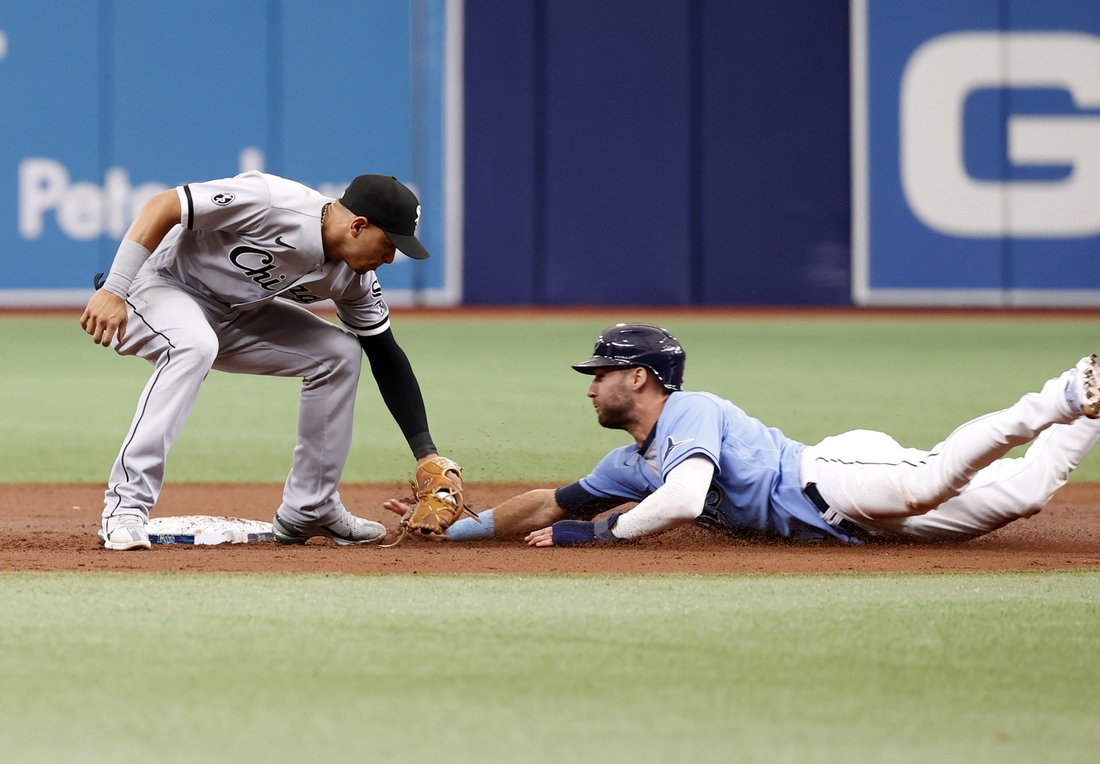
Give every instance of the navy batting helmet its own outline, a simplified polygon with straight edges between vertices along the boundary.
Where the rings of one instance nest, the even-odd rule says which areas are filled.
[[[636,323],[630,324],[621,323],[606,329],[599,335],[591,358],[571,367],[582,373],[595,374],[595,369],[602,367],[630,367],[641,366],[653,373],[664,388],[670,391],[681,390],[686,354],[679,342],[665,329],[653,325]]]

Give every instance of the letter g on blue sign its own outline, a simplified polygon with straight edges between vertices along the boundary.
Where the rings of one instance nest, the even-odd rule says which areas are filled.
[[[977,90],[1001,88],[1037,88],[1066,90],[1079,110],[1100,110],[1100,37],[1080,32],[956,32],[933,38],[918,47],[905,66],[900,89],[900,168],[904,196],[915,216],[932,230],[958,237],[1086,238],[1100,233],[1100,114],[1008,115],[1006,127],[1008,159],[1019,165],[1067,165],[1073,168],[1068,177],[1056,180],[1022,181],[981,180],[968,175],[964,153],[964,109],[968,97]]]

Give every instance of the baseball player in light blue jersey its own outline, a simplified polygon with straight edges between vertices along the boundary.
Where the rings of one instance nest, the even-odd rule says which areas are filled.
[[[627,430],[635,442],[609,452],[586,477],[562,488],[527,492],[481,514],[482,523],[463,518],[448,529],[449,540],[525,536],[528,544],[543,547],[633,539],[689,522],[744,535],[858,543],[876,537],[940,540],[970,539],[1040,511],[1100,437],[1100,373],[1093,355],[1010,407],[964,424],[930,451],[904,448],[883,432],[852,431],[808,447],[761,423],[727,400],[708,393],[681,391],[685,354],[678,341],[662,328],[645,324],[619,324],[601,333],[591,358],[572,368],[595,377],[587,390],[602,427]],[[1012,447],[1034,441],[1022,458],[1003,458]],[[639,502],[632,510],[595,517],[626,502]],[[385,506],[398,513],[407,507],[393,499]]]
[[[414,194],[392,176],[360,175],[337,201],[293,181],[254,171],[233,178],[184,185],[154,196],[140,212],[122,242],[106,280],[89,301],[80,323],[96,343],[147,359],[155,367],[109,477],[99,536],[109,550],[149,549],[146,521],[160,494],[168,451],[180,432],[210,370],[303,378],[292,467],[272,524],[278,541],[295,545],[319,535],[342,545],[366,544],[384,537],[385,526],[353,515],[342,505],[337,489],[351,443],[354,404],[364,352],[386,405],[404,433],[415,458],[421,461],[438,453],[429,433],[423,400],[411,365],[394,338],[375,268],[392,262],[398,249],[416,260],[430,256],[415,236],[421,209]],[[346,330],[308,311],[304,305],[331,298]]]

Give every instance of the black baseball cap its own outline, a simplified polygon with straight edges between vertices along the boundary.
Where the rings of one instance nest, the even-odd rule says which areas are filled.
[[[429,257],[429,253],[414,235],[419,221],[421,209],[417,198],[413,192],[392,176],[368,174],[358,176],[352,181],[340,199],[340,203],[354,214],[365,218],[373,225],[379,227],[399,251],[411,258],[421,260]]]

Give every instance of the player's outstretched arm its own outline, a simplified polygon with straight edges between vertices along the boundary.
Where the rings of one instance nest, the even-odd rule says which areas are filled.
[[[565,518],[566,514],[557,503],[555,489],[537,489],[515,497],[506,501],[493,510],[495,532],[496,538],[518,538],[526,535],[531,531]]]
[[[390,328],[379,334],[359,337],[359,342],[365,353],[382,398],[401,430],[419,463],[438,453],[430,436],[424,400],[416,377],[407,356],[397,342]]]
[[[125,299],[131,283],[137,272],[167,234],[181,220],[181,208],[176,190],[169,190],[156,195],[142,209],[128,230],[119,248],[106,281],[91,298],[81,318],[81,325],[97,345],[109,346],[116,335],[120,341],[124,338],[127,318]]]
[[[616,512],[596,522],[573,520],[558,521],[547,527],[540,527],[527,534],[525,540],[529,545],[542,548],[627,540],[664,531],[693,520],[701,514],[714,472],[714,465],[707,456],[700,455],[687,458],[666,475],[664,484],[627,513]]]
[[[493,538],[505,539],[522,537],[534,530],[551,524],[566,517],[565,512],[557,505],[554,489],[537,489],[514,497],[494,508],[479,513],[480,522],[469,517],[458,520],[447,531],[446,540],[459,541]],[[404,501],[392,499],[382,505],[387,509],[403,516],[411,509]]]

